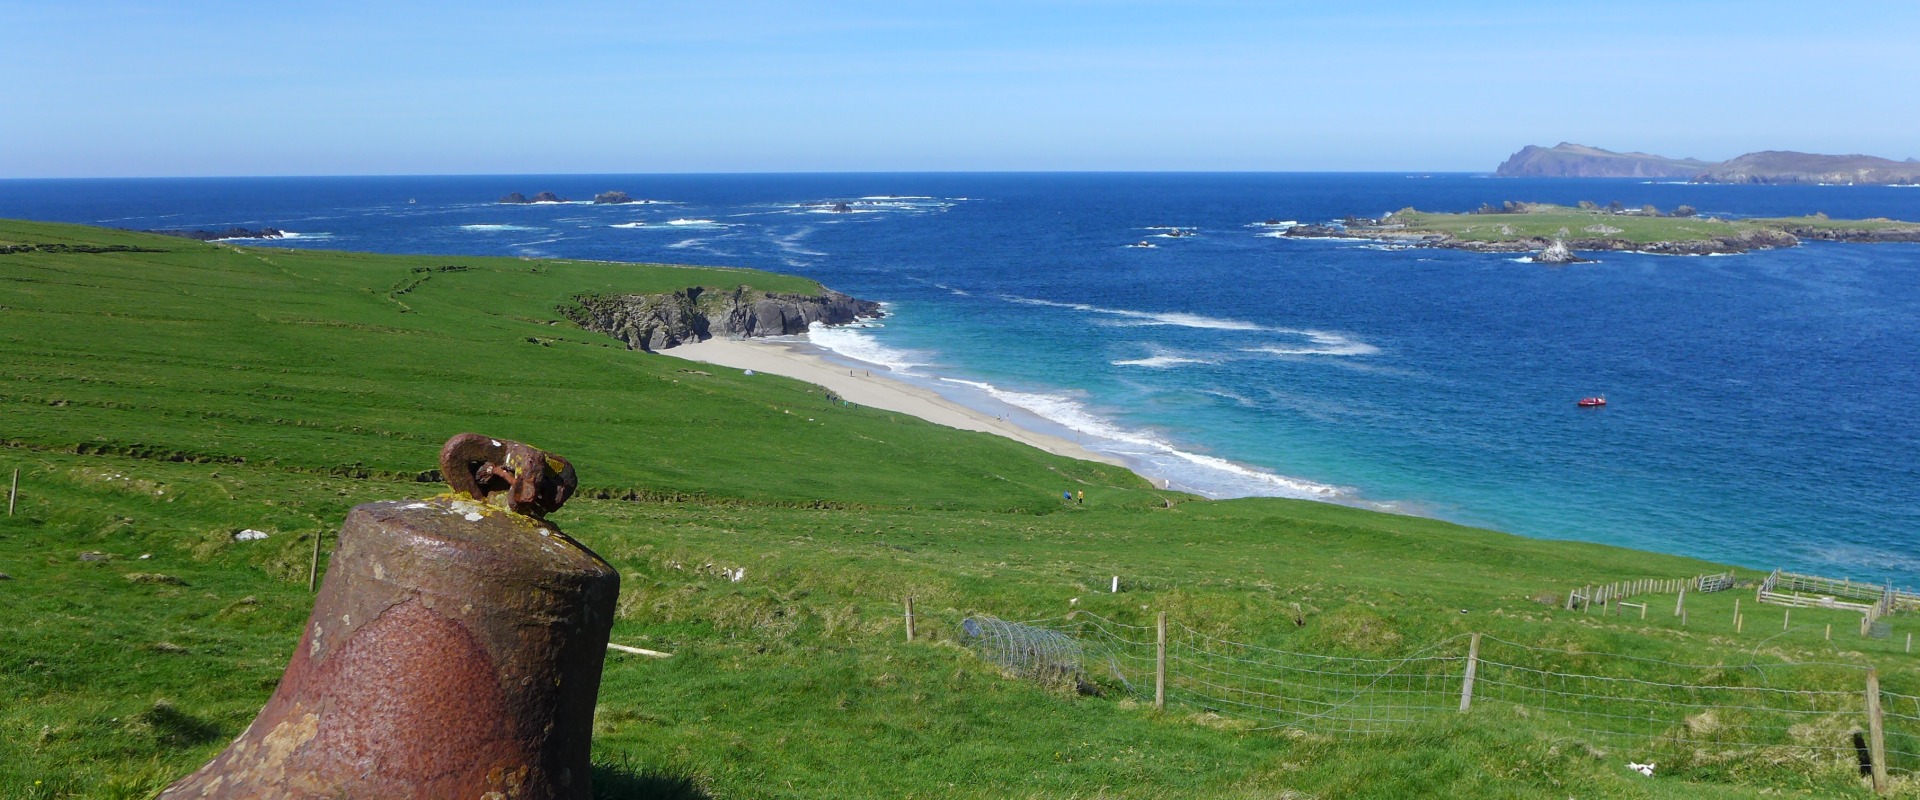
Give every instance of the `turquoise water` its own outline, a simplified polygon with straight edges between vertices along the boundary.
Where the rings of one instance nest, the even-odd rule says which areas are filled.
[[[1146,474],[1210,496],[1289,495],[1418,513],[1535,536],[1592,540],[1768,567],[1908,583],[1920,574],[1920,423],[1904,411],[1920,389],[1920,245],[1818,245],[1738,256],[1691,258],[1605,253],[1599,263],[1546,268],[1495,255],[1274,238],[1266,219],[1310,222],[1404,207],[1455,211],[1509,199],[1694,205],[1708,214],[1920,217],[1920,189],[1860,187],[1736,187],[1437,175],[915,175],[486,177],[0,182],[0,215],[143,227],[277,226],[303,235],[277,244],[397,252],[484,253],[755,266],[808,275],[844,291],[891,304],[883,326],[816,333],[817,344],[1131,460]],[[498,206],[488,201],[511,190],[583,197],[612,188],[664,202],[641,206]],[[1575,398],[1605,393],[1607,409],[1577,410]],[[810,203],[848,200],[849,214]]]

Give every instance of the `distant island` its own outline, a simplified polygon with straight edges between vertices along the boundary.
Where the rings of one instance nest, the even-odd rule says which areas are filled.
[[[1468,213],[1435,213],[1406,208],[1376,218],[1350,217],[1334,223],[1291,226],[1282,235],[1297,238],[1340,238],[1374,240],[1414,247],[1433,247],[1490,252],[1537,252],[1536,263],[1568,263],[1581,260],[1570,251],[1628,251],[1667,255],[1729,254],[1799,245],[1804,240],[1847,242],[1920,242],[1920,223],[1884,219],[1838,220],[1819,214],[1798,217],[1731,219],[1699,216],[1690,205],[1664,212],[1650,205],[1630,208],[1614,203],[1604,206],[1586,200],[1575,206],[1510,201],[1499,206],[1487,205]]]
[[[1494,171],[1498,177],[1652,178],[1684,180],[1697,183],[1895,185],[1920,185],[1920,160],[1899,161],[1866,155],[1827,155],[1785,151],[1752,152],[1720,163],[1691,158],[1673,158],[1638,152],[1618,152],[1564,142],[1550,148],[1529,145],[1512,155]]]

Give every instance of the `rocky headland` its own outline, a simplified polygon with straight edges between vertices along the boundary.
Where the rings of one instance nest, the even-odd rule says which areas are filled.
[[[659,294],[595,296],[575,296],[574,303],[558,310],[583,328],[613,336],[634,349],[652,352],[715,337],[759,337],[804,334],[814,321],[834,326],[884,316],[879,304],[827,290],[817,295],[767,293],[743,286],[729,290],[701,287]]]
[[[1677,159],[1640,152],[1617,152],[1565,142],[1551,148],[1527,145],[1496,168],[1496,177],[1654,178],[1685,180],[1698,183],[1903,185],[1920,184],[1920,160],[1899,161],[1867,155],[1829,155],[1787,151],[1759,151],[1717,163],[1690,158]]]
[[[167,230],[148,230],[142,232],[205,241],[210,241],[234,239],[277,239],[286,237],[285,231],[271,227],[265,227],[258,229],[251,229],[239,227],[233,227],[222,230],[181,230],[177,229]]]

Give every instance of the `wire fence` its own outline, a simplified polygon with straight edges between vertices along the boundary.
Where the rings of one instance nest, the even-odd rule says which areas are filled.
[[[1864,666],[1838,664],[1688,664],[1629,656],[1546,648],[1473,634],[1451,636],[1390,659],[1308,653],[1219,638],[1175,623],[1162,627],[1125,624],[1083,611],[1065,617],[1011,624],[988,617],[973,617],[963,625],[976,649],[1014,672],[1073,673],[1077,679],[1148,702],[1162,694],[1165,704],[1247,721],[1256,729],[1294,729],[1336,736],[1376,735],[1417,723],[1456,719],[1460,713],[1509,714],[1588,743],[1674,764],[1722,763],[1747,758],[1854,770],[1870,762],[1868,686],[1878,687]],[[1881,690],[1879,711],[1885,733],[1884,768],[1896,774],[1920,774],[1920,697]]]

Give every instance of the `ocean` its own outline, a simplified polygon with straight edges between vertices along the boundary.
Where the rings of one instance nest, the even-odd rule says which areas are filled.
[[[812,341],[835,357],[932,388],[956,400],[1124,458],[1148,477],[1215,498],[1261,495],[1300,497],[1423,515],[1538,537],[1595,541],[1735,563],[1910,585],[1920,576],[1920,422],[1905,406],[1920,396],[1920,245],[1821,244],[1717,258],[1603,253],[1598,262],[1546,268],[1503,255],[1394,247],[1358,241],[1280,239],[1267,220],[1317,222],[1408,207],[1452,212],[1507,200],[1696,206],[1702,214],[1920,218],[1920,188],[1705,186],[1626,180],[1494,179],[1474,174],[922,174],[509,176],[0,181],[0,216],[136,228],[280,227],[296,235],[261,246],[750,266],[804,275],[889,308],[880,324],[815,332]],[[574,203],[501,206],[497,197],[551,190]],[[595,206],[581,201],[617,189],[649,203]],[[1605,409],[1576,409],[1578,397],[1606,395]]]

